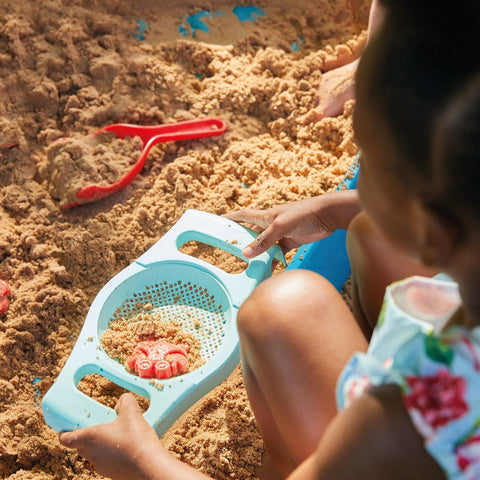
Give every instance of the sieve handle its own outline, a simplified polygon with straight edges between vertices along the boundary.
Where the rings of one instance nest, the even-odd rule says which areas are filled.
[[[233,304],[238,307],[261,281],[271,276],[272,263],[274,258],[286,263],[283,253],[278,245],[272,246],[265,252],[252,259],[248,259],[242,255],[243,248],[252,242],[258,234],[233,221],[217,215],[201,211],[189,209],[164,236],[136,261],[146,267],[157,262],[165,260],[178,260],[196,265],[216,276],[224,285],[231,296]],[[232,254],[249,264],[244,272],[237,274],[230,274],[215,266],[204,261],[180,252],[179,248],[185,243],[193,240],[208,244]]]
[[[58,432],[63,431],[69,431],[94,425],[113,421],[117,415],[114,410],[100,403],[78,390],[72,374],[72,366],[75,362],[70,357],[61,373],[55,382],[50,388],[42,400],[42,410],[45,421],[51,428]],[[101,369],[97,366],[93,365],[94,370],[86,372],[89,373],[100,373]],[[89,368],[93,366],[87,364],[84,368]]]

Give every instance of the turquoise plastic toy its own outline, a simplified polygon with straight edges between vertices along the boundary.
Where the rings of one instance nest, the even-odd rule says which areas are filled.
[[[101,290],[93,301],[75,346],[59,376],[42,400],[42,407],[46,423],[56,431],[66,431],[109,422],[116,418],[115,411],[81,392],[77,387],[81,379],[90,374],[97,374],[128,390],[148,398],[151,404],[143,416],[160,436],[187,409],[228,376],[240,361],[236,319],[238,309],[259,282],[270,276],[273,257],[285,261],[280,248],[275,246],[254,259],[245,259],[241,253],[242,249],[254,240],[256,234],[234,222],[206,212],[187,210],[175,225],[154,245],[134,262],[110,280]],[[119,316],[127,319],[140,312],[147,303],[151,304],[151,312],[160,311],[162,321],[174,320],[180,323],[182,330],[193,334],[200,342],[200,352],[205,362],[202,367],[183,375],[164,380],[144,379],[130,373],[120,363],[108,356],[101,346],[100,338],[111,320]],[[179,252],[180,246],[189,241],[197,241],[219,248],[244,260],[248,265],[243,273],[230,274],[204,261]]]

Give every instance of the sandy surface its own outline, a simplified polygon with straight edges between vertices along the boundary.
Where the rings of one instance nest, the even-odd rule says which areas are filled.
[[[86,136],[61,138],[49,145],[46,150],[47,155],[39,169],[40,176],[48,179],[49,192],[53,199],[58,202],[61,207],[75,203],[82,203],[86,200],[79,199],[77,193],[83,188],[90,185],[109,185],[123,177],[133,165],[142,152],[143,143],[139,137],[117,138],[115,134],[110,133],[94,136]]]
[[[0,477],[10,479],[98,479],[87,462],[59,445],[56,435],[44,422],[39,402],[66,362],[95,294],[112,277],[157,241],[189,207],[219,214],[244,206],[262,208],[334,190],[357,152],[351,131],[351,103],[342,117],[315,122],[314,108],[322,72],[358,55],[365,41],[366,7],[352,13],[351,2],[327,0],[256,3],[266,13],[255,21],[241,20],[231,10],[236,4],[221,2],[168,2],[113,0],[49,0],[1,1],[0,15],[0,279],[8,281],[12,289],[9,311],[0,318]],[[141,173],[127,188],[99,202],[65,210],[59,207],[68,187],[91,167],[66,168],[48,153],[52,142],[61,137],[75,137],[82,152],[84,139],[108,123],[128,122],[151,125],[217,115],[229,124],[225,134],[207,139],[163,143],[153,148]],[[163,442],[172,453],[216,478],[252,479],[263,449],[237,368],[233,375],[181,418],[164,436]],[[115,402],[119,389],[95,378],[90,383],[90,395]],[[118,155],[109,155],[104,171],[122,173]],[[213,12],[195,25],[209,30],[193,29],[187,18],[202,11]],[[235,271],[238,263],[209,254],[226,271]],[[192,246],[191,254],[205,254],[201,247]]]

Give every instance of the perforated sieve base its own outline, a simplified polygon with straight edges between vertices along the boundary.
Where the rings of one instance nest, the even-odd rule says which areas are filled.
[[[146,252],[110,280],[95,297],[73,350],[57,379],[42,399],[42,409],[46,423],[57,431],[74,429],[110,422],[116,418],[115,411],[82,393],[76,387],[81,379],[90,374],[98,374],[121,387],[150,399],[150,406],[143,417],[161,436],[176,418],[229,375],[240,361],[240,349],[236,321],[238,308],[259,283],[270,275],[273,258],[282,253],[279,247],[272,248],[250,261],[246,271],[232,275],[202,260],[180,253],[179,248],[188,241],[198,241],[241,257],[242,248],[257,238],[252,232],[225,218],[204,212],[187,210],[170,230]],[[148,379],[133,375],[119,362],[108,355],[101,345],[100,339],[112,321],[129,319],[145,312],[153,312],[160,320],[172,322],[196,338],[201,346],[200,354],[205,361],[202,366],[182,376],[164,380],[164,388],[159,389]]]
[[[146,286],[144,291],[135,293],[131,297],[126,299],[114,313],[110,321],[123,319],[127,320],[141,313],[147,313],[150,319],[176,324],[185,332],[193,335],[200,342],[200,353],[204,361],[211,360],[220,347],[225,334],[224,326],[228,320],[222,305],[216,303],[214,295],[204,288],[190,282],[185,283],[179,280],[173,283],[163,282]]]

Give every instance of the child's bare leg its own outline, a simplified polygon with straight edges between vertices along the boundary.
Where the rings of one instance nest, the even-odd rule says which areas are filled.
[[[383,300],[386,287],[395,281],[403,279],[413,275],[432,276],[437,273],[404,255],[394,248],[385,238],[367,214],[363,212],[354,218],[349,227],[347,237],[347,248],[351,266],[352,292],[352,306],[354,315],[367,339],[370,338],[377,321]]]
[[[280,474],[285,476],[314,450],[326,426],[336,414],[335,385],[340,372],[353,352],[366,349],[367,343],[360,329],[342,298],[330,283],[317,274],[304,270],[296,270],[277,275],[260,284],[242,306],[238,316],[238,326],[240,335],[245,383],[256,419],[267,449]]]

